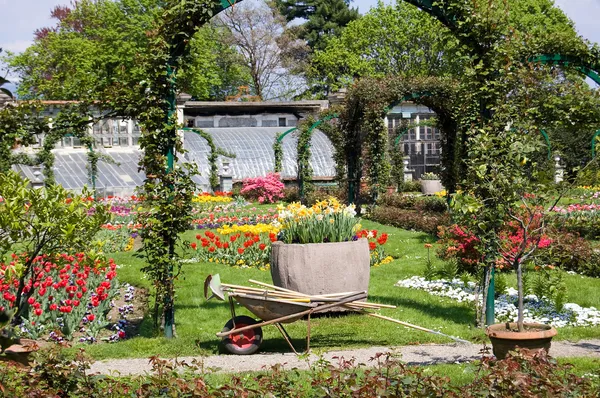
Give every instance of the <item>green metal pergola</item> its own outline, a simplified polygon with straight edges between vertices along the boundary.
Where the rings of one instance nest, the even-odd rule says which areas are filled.
[[[173,126],[173,119],[176,113],[176,79],[174,69],[178,62],[185,52],[185,47],[188,43],[180,42],[178,43],[171,43],[172,48],[171,52],[171,56],[166,66],[167,74],[167,78],[169,85],[169,93],[166,99],[168,106],[166,122],[168,126]],[[167,302],[165,307],[164,334],[166,338],[173,338],[174,314],[174,309],[171,302]],[[168,147],[166,152],[167,162],[167,173],[171,173],[174,168],[174,145],[177,133],[175,129],[169,129],[174,132],[170,139],[171,143]],[[243,0],[213,0],[212,16],[216,15],[228,8],[242,1]],[[174,242],[169,242],[169,252],[172,256],[175,252]],[[172,275],[174,269],[169,269],[169,275]],[[166,296],[167,301],[172,299]]]

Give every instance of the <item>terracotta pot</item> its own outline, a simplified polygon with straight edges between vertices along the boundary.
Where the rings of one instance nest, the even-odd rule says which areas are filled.
[[[533,323],[524,323],[526,330],[523,332],[517,332],[517,323],[509,323],[509,330],[506,323],[487,326],[486,333],[491,341],[494,355],[499,359],[504,359],[509,351],[513,351],[517,348],[525,348],[534,352],[544,350],[547,354],[551,345],[551,340],[557,333],[556,329],[549,325]]]
[[[328,243],[300,244],[287,244],[278,241],[273,243],[271,257],[271,272],[273,283],[277,286],[312,295],[357,291],[368,291],[370,272],[370,256],[368,240],[363,238],[356,241]]]
[[[426,195],[432,195],[438,192],[440,192],[444,189],[441,183],[441,180],[421,180],[421,189],[423,194]]]

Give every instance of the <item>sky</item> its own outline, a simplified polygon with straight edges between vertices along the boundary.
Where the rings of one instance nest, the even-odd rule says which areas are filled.
[[[38,28],[51,25],[50,12],[56,5],[69,5],[71,0],[0,0],[0,48],[11,51],[20,52],[29,46],[33,38],[33,32]],[[573,20],[580,35],[594,42],[600,42],[600,25],[597,21],[600,17],[600,0],[555,0],[556,4]],[[367,12],[369,8],[377,4],[377,0],[354,0],[352,5],[358,7],[361,13]],[[390,0],[384,1],[389,4]]]
[[[57,5],[69,5],[71,0],[0,0],[0,48],[15,52],[21,52],[31,44],[34,30],[42,27],[49,26],[53,24],[49,16],[52,9]],[[555,0],[556,4],[574,21],[579,34],[588,39],[595,42],[600,42],[600,24],[596,23],[600,16],[600,0]],[[377,0],[354,0],[351,6],[358,7],[361,13],[367,12],[369,8],[377,4]],[[383,2],[388,3],[393,0],[386,0]]]

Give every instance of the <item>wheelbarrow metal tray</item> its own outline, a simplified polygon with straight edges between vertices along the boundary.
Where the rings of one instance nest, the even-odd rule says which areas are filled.
[[[294,302],[267,297],[250,295],[246,294],[237,293],[229,295],[232,297],[256,316],[264,321],[268,321],[303,312],[308,309],[316,307],[317,303],[298,302]],[[285,320],[280,323],[291,323],[301,318],[304,315],[299,315],[298,317]]]

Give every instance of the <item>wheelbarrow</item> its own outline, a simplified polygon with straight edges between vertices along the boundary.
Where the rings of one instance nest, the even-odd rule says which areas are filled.
[[[221,283],[219,275],[213,276],[209,275],[204,284],[204,293],[207,300],[215,297],[224,302],[227,291],[231,318],[225,325],[222,331],[216,334],[222,341],[225,350],[232,354],[243,355],[249,355],[257,352],[262,343],[262,326],[274,325],[279,331],[294,353],[298,354],[283,324],[291,323],[306,317],[307,323],[306,351],[310,351],[311,315],[317,313],[339,308],[348,309],[377,318],[389,321],[430,333],[441,335],[462,343],[470,342],[432,330],[367,311],[367,309],[396,308],[395,306],[365,302],[367,291],[347,292],[312,296],[253,280],[249,282],[264,286],[270,289],[262,289]],[[247,309],[260,320],[244,315],[236,315],[234,300]],[[209,298],[208,294],[209,290],[213,293]]]

